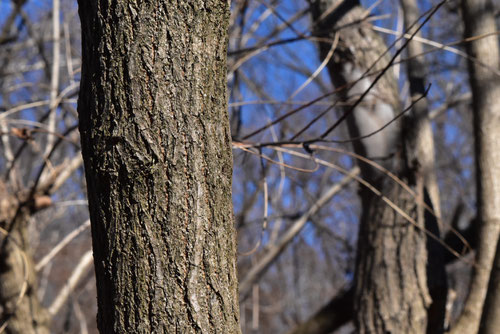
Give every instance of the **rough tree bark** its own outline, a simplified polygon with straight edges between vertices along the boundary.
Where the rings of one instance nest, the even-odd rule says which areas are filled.
[[[479,60],[482,64],[475,62],[469,62],[469,77],[472,93],[472,102],[474,121],[477,197],[479,232],[476,260],[469,294],[462,314],[451,333],[476,333],[478,329],[482,310],[487,290],[489,278],[498,238],[500,223],[500,78],[490,68],[500,69],[500,54],[497,35],[483,38],[477,39],[466,45],[468,54]],[[489,0],[462,0],[462,10],[465,29],[465,37],[479,36],[496,31],[493,3]]]
[[[235,264],[235,239],[232,214],[231,191],[232,163],[226,96],[226,59],[229,1],[196,0],[191,2],[160,0],[140,2],[97,0],[89,1],[79,0],[79,8],[83,37],[83,67],[78,109],[88,191],[98,295],[98,328],[103,333],[240,333]]]
[[[416,199],[380,172],[364,163],[359,164],[364,178],[381,190],[385,197],[375,195],[365,188],[359,189],[362,205],[355,280],[354,299],[355,323],[360,333],[424,333],[429,330],[427,320],[432,301],[428,288],[427,248],[429,243],[423,229],[433,225],[434,233],[438,222],[430,215],[426,215],[421,204],[424,200],[424,172],[416,144],[419,131],[413,128],[414,114],[403,122],[396,122],[375,135],[353,142],[356,152],[377,162],[403,179],[417,195]],[[390,55],[384,54],[386,47],[382,39],[373,31],[365,20],[368,14],[356,0],[316,0],[311,2],[317,31],[320,36],[332,38],[338,33],[339,44],[328,66],[331,79],[336,87],[347,87],[340,95],[341,100],[353,102],[369,88],[377,74],[389,65]],[[347,123],[351,137],[363,136],[379,129],[395,117],[402,110],[395,78],[389,69],[355,109],[347,108]],[[331,46],[321,42],[320,48],[322,59]],[[376,75],[360,78],[372,64],[376,64],[370,71]],[[387,205],[387,198],[399,207],[399,212]]]

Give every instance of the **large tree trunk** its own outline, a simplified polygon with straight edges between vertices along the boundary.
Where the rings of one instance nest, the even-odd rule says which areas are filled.
[[[477,202],[478,210],[479,236],[476,254],[476,261],[469,294],[463,312],[454,328],[452,333],[476,333],[478,329],[489,278],[498,238],[500,223],[500,78],[490,68],[499,69],[500,57],[498,37],[494,35],[476,40],[467,44],[467,52],[483,64],[469,61],[469,76],[473,99],[476,166]],[[462,0],[462,9],[465,28],[465,37],[480,36],[496,31],[494,12],[491,0]]]
[[[240,333],[235,264],[235,242],[231,197],[232,160],[226,97],[226,54],[229,1],[198,0],[189,2],[160,0],[143,2],[80,0],[79,7],[83,36],[83,67],[78,109],[89,200],[98,295],[98,328],[103,333]]]
[[[355,280],[354,319],[359,333],[425,333],[428,329],[428,312],[432,301],[428,288],[427,248],[431,245],[423,230],[431,228],[437,234],[435,217],[425,213],[421,204],[424,200],[424,171],[420,162],[421,157],[417,146],[420,129],[414,127],[415,114],[401,122],[396,122],[374,135],[354,142],[354,148],[357,153],[373,160],[397,175],[407,183],[418,196],[413,196],[381,172],[366,164],[360,163],[363,177],[380,190],[383,196],[377,196],[366,188],[360,190],[362,206]],[[340,94],[340,99],[353,102],[369,88],[375,78],[388,66],[390,58],[383,40],[364,21],[367,15],[357,0],[311,0],[317,32],[321,36],[333,39],[338,33],[339,44],[328,66],[331,80],[338,88],[348,86]],[[344,110],[349,113],[347,123],[351,137],[363,136],[378,130],[402,111],[396,81],[390,68],[358,105],[353,109],[348,107]],[[331,47],[326,43],[320,43],[322,59]],[[359,79],[372,65],[371,72],[376,74]],[[389,206],[387,202],[393,202],[399,209]],[[354,86],[350,84],[358,80]]]

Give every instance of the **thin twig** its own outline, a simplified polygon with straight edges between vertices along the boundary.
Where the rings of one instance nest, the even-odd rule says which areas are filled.
[[[470,261],[450,247],[441,239],[437,236],[420,225],[403,210],[388,198],[384,195],[375,187],[367,181],[360,177],[354,176],[356,180],[382,199],[384,202],[392,208],[410,223],[427,235],[429,237],[437,242],[441,245],[458,259],[473,266],[476,266],[476,264]],[[335,164],[316,158],[317,163],[334,169],[346,175],[350,172]],[[274,147],[274,149],[282,151],[292,155],[297,156],[304,158],[309,158],[306,154],[298,152],[281,147]]]
[[[73,271],[67,282],[61,289],[59,293],[52,303],[48,309],[49,314],[53,316],[56,315],[61,308],[67,300],[70,294],[72,293],[81,277],[86,273],[93,261],[93,254],[91,249],[82,256],[79,262]]]
[[[90,227],[90,220],[86,220],[86,221],[71,232],[59,242],[56,246],[52,248],[50,252],[41,259],[35,266],[35,271],[39,271],[51,261],[59,252],[75,238],[81,233],[89,227]]]
[[[52,0],[53,7],[52,18],[52,53],[53,58],[51,72],[50,95],[50,113],[48,119],[48,127],[50,132],[56,132],[57,125],[56,120],[57,115],[56,110],[58,105],[57,101],[59,82],[60,52],[60,4],[59,0]],[[49,136],[47,139],[47,143],[43,154],[46,158],[52,149],[55,139]]]
[[[239,287],[240,301],[243,301],[247,296],[252,285],[258,280],[271,264],[283,251],[286,247],[302,229],[312,216],[318,212],[331,198],[340,192],[355,176],[359,174],[359,168],[355,167],[348,172],[346,177],[334,185],[313,204],[306,213],[292,223],[291,227],[288,229],[276,244],[271,247],[248,272],[240,283]]]

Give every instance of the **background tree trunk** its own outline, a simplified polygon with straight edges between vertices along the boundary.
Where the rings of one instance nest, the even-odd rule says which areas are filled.
[[[41,305],[37,295],[37,279],[30,247],[27,229],[31,214],[29,203],[20,203],[19,199],[9,194],[2,181],[0,181],[0,226],[2,230],[2,238],[0,242],[0,303],[2,307],[0,328],[8,334],[49,334],[49,317],[46,310]]]
[[[373,160],[397,175],[407,183],[417,195],[413,196],[385,175],[364,163],[360,164],[364,178],[381,191],[382,196],[375,195],[365,187],[360,190],[362,210],[358,243],[354,298],[355,322],[360,333],[424,333],[429,330],[427,314],[432,302],[428,287],[427,248],[432,245],[422,230],[431,229],[433,233],[439,235],[436,218],[424,213],[422,202],[428,199],[424,187],[423,157],[418,145],[422,127],[416,127],[417,116],[414,112],[402,122],[395,122],[382,131],[370,137],[354,141],[354,148],[357,153]],[[368,14],[356,0],[337,1],[320,0],[313,2],[313,15],[319,35],[333,39],[338,34],[339,44],[328,66],[332,82],[339,88],[345,87],[340,94],[341,99],[353,103],[368,90],[379,73],[384,73],[378,82],[355,108],[348,107],[344,110],[351,113],[346,120],[352,138],[369,134],[381,128],[402,111],[396,81],[392,69],[384,72],[390,61],[390,56],[382,39],[373,31],[365,20]],[[321,42],[320,47],[323,59],[331,46]],[[399,209],[390,208],[386,201],[394,203]],[[440,280],[444,277],[444,269],[441,270]],[[373,74],[362,78],[367,71]]]
[[[239,333],[234,233],[231,197],[232,160],[226,97],[226,56],[229,3],[225,1],[198,1],[184,2],[159,0],[144,2],[102,1],[79,1],[83,38],[83,67],[78,109],[88,190],[98,295],[98,328],[103,333]]]
[[[500,79],[492,69],[499,70],[500,56],[497,35],[477,39],[472,42],[466,44],[468,54],[474,57],[481,63],[469,61],[469,76],[472,93],[476,163],[477,200],[479,231],[478,245],[476,253],[476,260],[469,294],[462,314],[453,329],[452,333],[475,333],[478,329],[482,310],[487,290],[489,278],[498,238],[500,223]],[[494,12],[491,0],[462,0],[462,6],[463,18],[465,26],[465,37],[480,36],[496,31]]]

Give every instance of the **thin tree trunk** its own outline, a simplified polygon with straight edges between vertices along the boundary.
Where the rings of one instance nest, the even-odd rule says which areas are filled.
[[[413,131],[406,135],[407,140],[412,141],[406,145],[410,146],[415,157],[406,157],[411,165],[414,161],[420,165],[410,167],[422,174],[424,186],[424,195],[429,197],[428,203],[434,210],[435,216],[440,217],[440,207],[439,192],[435,168],[435,155],[433,134],[429,114],[427,99],[424,95],[426,90],[426,78],[427,66],[422,55],[424,51],[421,43],[414,41],[410,41],[406,50],[409,59],[406,64],[412,107],[411,113],[405,119]],[[427,241],[428,259],[427,265],[428,277],[427,282],[432,301],[428,311],[428,318],[427,333],[442,333],[444,329],[445,310],[447,298],[447,280],[444,262],[445,250],[439,243],[429,237]],[[403,12],[405,33],[413,34],[417,37],[422,37],[418,30],[420,13],[416,0],[400,0]],[[425,228],[436,236],[440,238],[440,227],[436,218],[426,211],[419,214],[425,218]]]
[[[433,134],[429,117],[428,100],[424,96],[426,89],[426,79],[428,68],[423,55],[424,51],[422,43],[414,41],[410,41],[406,49],[409,59],[405,63],[407,66],[407,70],[412,106],[412,112],[409,114],[413,116],[412,122],[416,128],[415,142],[416,152],[419,158],[420,168],[424,176],[424,184],[429,194],[434,212],[440,218],[440,201],[435,169],[435,154]],[[404,25],[406,33],[413,34],[417,28],[421,14],[416,0],[400,0],[403,12],[404,20]],[[417,31],[415,37],[421,37],[421,33]]]
[[[473,106],[476,162],[476,174],[479,233],[476,260],[470,289],[463,312],[453,329],[451,333],[476,333],[479,325],[499,233],[500,221],[500,79],[490,68],[499,69],[500,55],[497,36],[491,36],[478,39],[466,45],[468,54],[480,60],[484,65],[469,62],[469,76],[472,93]],[[465,28],[465,37],[478,36],[496,31],[493,6],[491,0],[462,0],[462,9]]]
[[[229,1],[175,1],[159,0],[143,2],[80,0],[79,7],[83,36],[83,67],[78,109],[87,182],[98,295],[98,328],[103,333],[240,333],[235,262],[236,255],[231,196],[232,161],[226,97],[226,59]]]

